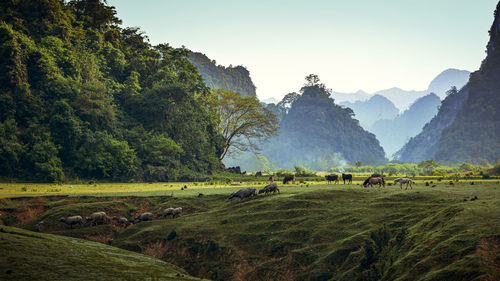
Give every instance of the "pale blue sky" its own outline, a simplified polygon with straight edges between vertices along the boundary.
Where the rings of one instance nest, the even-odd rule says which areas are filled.
[[[192,50],[204,53],[222,65],[243,65],[248,68],[260,98],[280,98],[287,93],[299,90],[307,74],[314,73],[329,87],[336,91],[351,92],[361,89],[370,92],[392,87],[398,87],[409,90],[424,90],[435,76],[448,67],[476,71],[485,56],[485,48],[497,0],[346,0],[342,1],[268,0],[237,1],[233,0],[182,0],[172,1],[150,0],[145,1],[129,0],[109,0],[108,4],[115,6],[124,26],[138,26],[148,35],[152,44],[167,43],[176,47],[183,45]]]

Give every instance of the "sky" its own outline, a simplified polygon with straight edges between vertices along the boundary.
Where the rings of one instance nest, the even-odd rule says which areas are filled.
[[[499,0],[314,0],[250,0],[246,1],[226,0],[149,0],[145,1],[129,0],[108,0],[109,5],[115,6],[124,26],[138,27],[145,32],[152,44],[167,43],[175,47],[185,46],[190,50],[203,53],[221,65],[244,65],[249,71],[260,99],[274,98],[281,99],[285,94],[299,90],[304,83],[304,77],[311,73],[317,74],[326,86],[338,92],[354,92],[361,89],[370,93],[387,88],[397,87],[407,90],[425,90],[432,79],[445,69],[454,68],[472,71],[477,70],[485,56],[485,47],[488,41],[488,31],[493,21],[493,13]]]

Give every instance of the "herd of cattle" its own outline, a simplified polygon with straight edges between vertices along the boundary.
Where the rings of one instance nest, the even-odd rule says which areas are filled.
[[[84,220],[82,216],[78,215],[59,218],[61,219],[59,221],[64,223],[71,228],[75,225],[83,225],[84,223],[93,226],[107,224],[114,222],[118,225],[128,227],[126,226],[144,221],[149,221],[153,220],[154,214],[150,212],[145,212],[140,214],[134,218],[129,220],[125,217],[121,216],[115,216],[111,217],[102,211],[93,213]],[[176,208],[166,208],[162,210],[157,213],[157,218],[167,217],[176,218],[182,214],[182,207]],[[43,221],[37,224],[37,229],[43,228]]]
[[[378,185],[380,189],[381,186],[385,187],[385,183],[384,176],[380,174],[373,174],[363,182],[363,187]],[[256,188],[250,187],[241,189],[234,193],[229,196],[229,200],[236,197],[241,199],[254,196],[257,196],[256,192]],[[264,193],[266,194],[280,192],[277,186],[274,182],[274,174],[269,177],[270,184],[259,190],[258,194]],[[394,180],[394,184],[400,183],[400,188],[402,189],[403,184],[406,184],[406,190],[409,185],[412,189],[413,181],[408,178],[398,178]],[[329,184],[332,182],[338,184],[340,176],[335,174],[325,175],[325,178]],[[295,174],[288,174],[284,175],[283,184],[286,184],[291,181],[295,185]],[[353,175],[349,174],[342,173],[341,177],[344,183],[352,184]]]
[[[106,224],[114,222],[118,225],[128,227],[126,226],[144,221],[152,221],[154,216],[152,212],[144,212],[130,220],[122,216],[116,216],[110,217],[103,211],[93,213],[84,220],[83,217],[78,215],[60,218],[60,222],[63,222],[71,228],[75,225],[89,224],[91,226]],[[256,188],[252,187],[248,187],[239,190],[229,196],[229,200],[236,197],[242,199],[250,197],[257,196]],[[373,174],[363,182],[364,187],[377,185],[385,187],[385,181],[383,175],[379,174]],[[157,218],[168,217],[176,218],[182,214],[182,208],[173,208],[169,207],[162,210],[157,213]],[[280,191],[276,183],[274,183],[274,177],[272,174],[269,178],[270,184],[259,190],[257,194],[263,194],[267,195],[276,193],[280,194]],[[408,178],[398,178],[394,180],[394,184],[399,183],[401,190],[404,183],[407,189],[409,185],[412,189],[413,181]],[[333,182],[339,184],[339,175],[332,174],[324,177],[329,183]],[[290,181],[295,184],[295,175],[291,174],[284,175],[283,184],[287,184]],[[352,183],[353,174],[346,174],[342,173],[341,177],[345,184],[348,183]],[[38,230],[43,226],[43,221],[37,225]]]

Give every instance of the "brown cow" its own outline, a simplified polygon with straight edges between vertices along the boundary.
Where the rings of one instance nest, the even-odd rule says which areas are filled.
[[[295,184],[295,175],[293,174],[288,174],[286,175],[285,176],[283,182],[283,184],[287,184],[290,181],[292,181],[293,184]]]

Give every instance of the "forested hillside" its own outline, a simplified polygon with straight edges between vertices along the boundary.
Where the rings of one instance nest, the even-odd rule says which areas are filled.
[[[494,21],[490,31],[490,40],[487,46],[487,58],[483,61],[479,70],[471,74],[469,82],[469,94],[467,100],[459,111],[453,123],[448,127],[444,129],[439,143],[439,147],[435,155],[436,160],[444,162],[459,162],[482,159],[487,159],[496,162],[500,156],[500,109],[500,19],[500,2],[496,8]]]
[[[455,119],[457,111],[461,109],[468,96],[468,87],[466,86],[459,91],[454,88],[448,92],[448,96],[442,101],[438,114],[428,123],[424,126],[423,130],[419,134],[408,141],[402,149],[395,153],[395,159],[404,162],[411,162],[415,163],[434,158],[434,155],[437,150],[439,142],[443,129],[449,126]]]
[[[221,65],[217,65],[215,60],[211,60],[204,54],[195,52],[191,52],[189,58],[189,59],[198,69],[205,82],[210,88],[215,89],[221,88],[230,91],[239,93],[243,96],[256,96],[256,88],[252,81],[248,70],[244,67],[240,65],[235,67],[231,66],[225,67]]]
[[[294,93],[285,96],[285,101],[281,102],[282,109],[279,136],[272,139],[262,152],[276,167],[291,168],[295,164],[302,164],[312,169],[327,170],[332,167],[339,166],[341,161],[352,163],[359,161],[369,164],[377,164],[385,162],[384,152],[374,135],[364,130],[354,118],[354,114],[351,109],[342,107],[335,104],[324,84],[314,83],[310,81],[301,89],[302,95]],[[288,110],[287,104],[291,104]]]
[[[372,125],[369,130],[375,134],[386,152],[391,155],[402,147],[409,138],[418,134],[422,129],[424,125],[436,115],[440,101],[439,97],[432,93],[428,95],[420,98],[411,105],[409,109],[404,112],[399,116],[391,120],[379,120]]]
[[[378,95],[374,95],[369,99],[365,101],[357,101],[353,103],[345,102],[339,103],[340,105],[351,108],[355,114],[355,119],[359,120],[361,125],[366,129],[375,123],[376,121],[384,119],[394,119],[398,115],[399,111],[390,100],[382,96]]]
[[[189,62],[189,50],[173,48],[164,44],[152,46],[145,35],[136,28],[120,28],[115,9],[97,1],[61,1],[57,0],[25,1],[0,1],[0,156],[0,176],[41,181],[58,181],[69,178],[120,180],[179,180],[188,178],[197,173],[208,173],[219,168],[218,154],[222,145],[221,138],[217,133],[216,117],[205,101],[209,91],[195,66]]]

